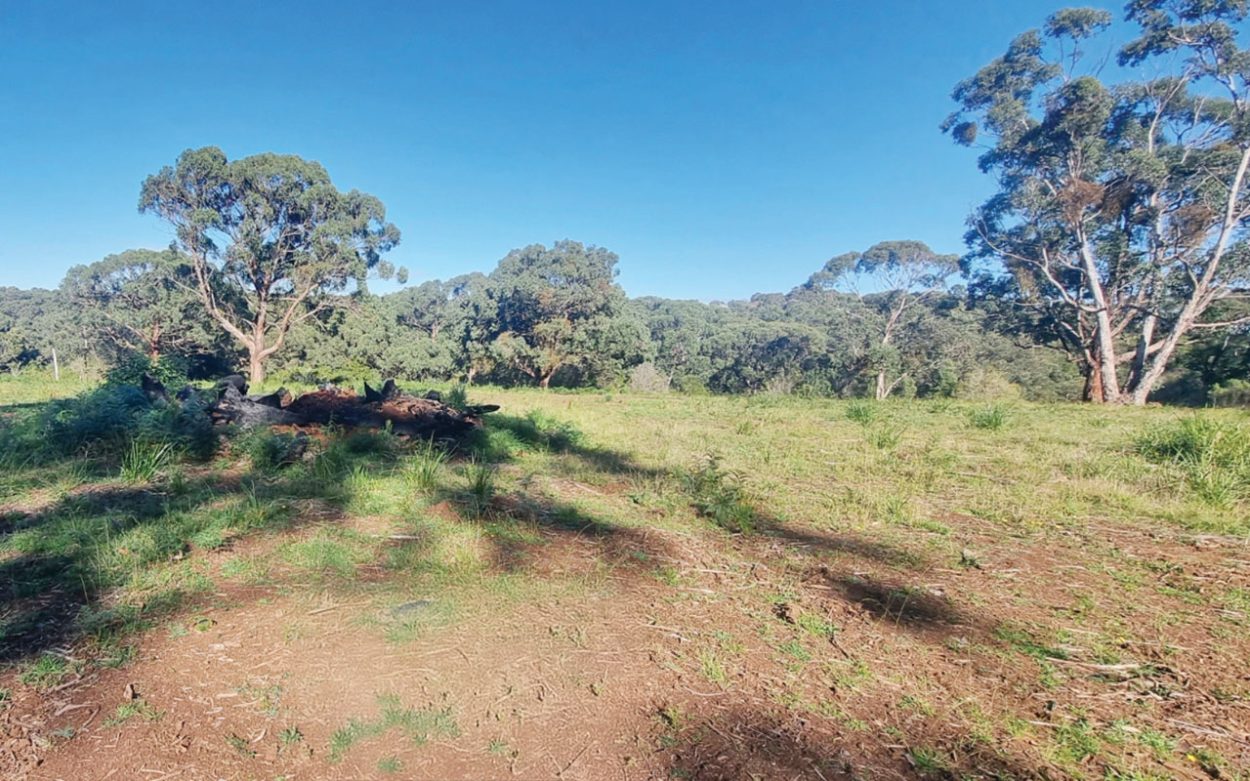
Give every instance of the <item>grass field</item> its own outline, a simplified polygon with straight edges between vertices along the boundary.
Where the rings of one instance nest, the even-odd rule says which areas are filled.
[[[1250,424],[1245,413],[929,401],[878,403],[763,397],[646,396],[473,389],[472,400],[503,405],[476,436],[451,451],[368,432],[331,432],[288,466],[281,437],[239,437],[204,461],[146,438],[50,451],[30,428],[55,388],[23,389],[0,383],[0,416],[13,434],[0,458],[0,623],[2,777],[79,778],[88,757],[93,777],[282,778],[917,778],[1250,779]]]

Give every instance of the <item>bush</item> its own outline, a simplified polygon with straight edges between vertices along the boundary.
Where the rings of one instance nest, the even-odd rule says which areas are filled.
[[[986,368],[975,368],[966,375],[958,385],[955,394],[958,398],[984,401],[1007,400],[1017,400],[1023,396],[1021,387],[1013,382],[1004,374],[998,370]]]
[[[867,427],[875,418],[878,410],[876,403],[864,400],[857,400],[849,403],[846,408],[847,419]]]
[[[670,388],[670,380],[651,362],[645,362],[633,368],[630,372],[627,386],[630,391],[642,393],[656,393],[667,392]]]
[[[271,472],[296,462],[302,457],[307,447],[307,437],[283,433],[276,433],[266,429],[257,429],[246,436],[241,443],[242,449],[248,456],[254,470],[261,472]]]
[[[1233,379],[1223,383],[1217,384],[1210,390],[1210,403],[1216,407],[1250,407],[1250,381],[1238,379]]]
[[[751,533],[755,528],[756,514],[739,473],[723,470],[716,456],[708,456],[701,466],[683,475],[683,482],[693,501],[694,506],[699,513],[724,529],[739,533]]]

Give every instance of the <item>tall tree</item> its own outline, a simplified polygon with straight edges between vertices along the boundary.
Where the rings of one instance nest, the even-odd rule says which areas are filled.
[[[75,266],[68,271],[60,289],[82,316],[90,319],[97,333],[113,352],[138,354],[156,360],[169,350],[185,352],[212,346],[212,335],[205,329],[206,321],[198,299],[187,287],[193,273],[185,258],[172,250],[160,251],[136,249],[109,256],[93,264]]]
[[[1246,322],[1205,318],[1214,303],[1242,295],[1250,286],[1250,252],[1243,234],[1250,211],[1246,182],[1250,158],[1250,54],[1237,45],[1237,27],[1248,13],[1245,0],[1132,0],[1125,13],[1142,34],[1120,51],[1119,62],[1129,68],[1151,61],[1149,71],[1112,85],[1084,66],[1084,49],[1110,25],[1110,14],[1096,9],[1066,9],[1049,17],[1043,31],[1029,31],[1016,38],[1003,55],[957,86],[952,95],[960,107],[942,126],[961,144],[972,145],[988,139],[979,167],[996,176],[1000,189],[970,219],[968,262],[1000,260],[1017,304],[1032,310],[1044,336],[1075,356],[1086,377],[1086,397],[1095,401],[1145,403],[1178,348],[1194,329],[1220,329]]]
[[[865,302],[876,314],[868,360],[875,372],[873,390],[876,400],[884,400],[906,380],[915,379],[900,359],[900,335],[919,329],[930,302],[945,292],[948,279],[958,271],[958,256],[936,253],[923,242],[910,240],[880,242],[862,253],[849,253],[832,258],[808,283],[809,288],[835,288],[846,283],[854,275],[870,279],[882,292],[863,297]]]
[[[613,322],[625,311],[626,295],[615,280],[617,255],[605,249],[563,239],[550,248],[536,244],[510,252],[490,275],[489,294],[495,303],[498,321],[494,346],[499,359],[546,388],[560,368],[586,366],[596,351],[607,350],[617,333]]]
[[[194,290],[209,317],[247,351],[252,384],[263,382],[265,360],[281,349],[292,326],[322,310],[332,300],[331,294],[345,290],[353,282],[362,289],[371,270],[386,277],[395,270],[380,257],[399,241],[399,231],[385,220],[385,208],[377,198],[354,190],[344,193],[335,188],[322,165],[292,155],[262,154],[231,161],[216,147],[184,151],[173,167],[167,167],[143,181],[139,211],[156,213],[174,226],[178,244],[192,265]]]

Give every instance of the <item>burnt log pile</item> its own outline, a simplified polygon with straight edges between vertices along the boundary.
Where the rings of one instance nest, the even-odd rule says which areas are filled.
[[[499,409],[498,405],[479,405],[458,409],[443,402],[436,390],[419,397],[405,392],[390,378],[378,390],[365,383],[363,396],[350,389],[326,386],[295,397],[284,389],[263,395],[247,395],[247,382],[238,375],[223,378],[212,391],[198,391],[189,386],[179,391],[177,396],[180,401],[194,399],[201,403],[215,424],[251,428],[259,426],[288,426],[298,428],[333,425],[348,428],[386,429],[399,436],[426,439],[457,438],[482,425],[481,416]],[[153,379],[144,377],[143,389],[151,397],[168,398],[165,389]]]

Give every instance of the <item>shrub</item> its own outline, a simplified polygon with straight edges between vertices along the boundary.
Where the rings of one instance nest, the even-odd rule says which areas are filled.
[[[435,445],[432,439],[421,444],[409,463],[405,472],[405,477],[411,489],[418,493],[427,494],[433,491],[438,487],[439,479],[443,466],[448,458],[446,451]]]
[[[717,525],[730,531],[740,533],[749,533],[754,530],[756,514],[740,474],[722,468],[716,456],[708,456],[699,468],[686,473],[683,477],[683,482],[693,501],[694,506],[700,515],[711,520]]]
[[[642,393],[656,393],[667,392],[670,388],[670,379],[660,371],[653,362],[645,362],[635,367],[630,371],[627,385],[630,391]]]
[[[284,433],[276,433],[266,429],[257,429],[246,436],[242,442],[242,448],[247,454],[254,469],[261,472],[270,472],[299,461],[306,449],[308,441],[306,437]]]
[[[1221,384],[1217,384],[1211,389],[1210,396],[1211,404],[1216,407],[1243,407],[1250,406],[1250,381],[1237,379],[1233,379]]]
[[[124,481],[133,483],[150,482],[174,457],[174,446],[169,443],[156,443],[133,439],[123,455],[120,471],[120,475]]]

